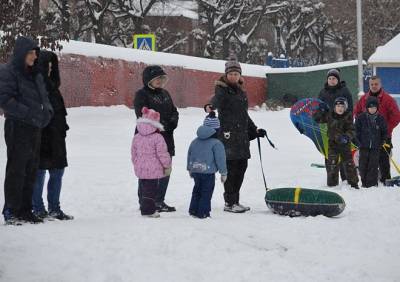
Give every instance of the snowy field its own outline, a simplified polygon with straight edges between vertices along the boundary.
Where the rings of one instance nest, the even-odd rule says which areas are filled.
[[[105,108],[70,108],[68,120],[71,128],[67,141],[70,167],[66,170],[62,198],[62,209],[75,216],[75,220],[68,222],[53,221],[38,225],[0,226],[0,282],[70,282],[171,281],[175,282],[210,281],[400,281],[400,189],[381,187],[356,191],[344,185],[331,189],[343,196],[347,204],[345,211],[337,218],[292,218],[275,215],[268,210],[264,201],[264,190],[256,144],[252,143],[252,156],[242,191],[242,203],[251,206],[251,212],[243,214],[223,213],[223,187],[218,181],[212,203],[212,219],[200,220],[189,217],[187,212],[192,189],[192,181],[185,170],[187,148],[204,116],[203,109],[181,109],[179,126],[175,135],[177,150],[166,202],[177,207],[177,213],[163,214],[160,220],[140,217],[137,200],[137,183],[130,160],[130,146],[135,124],[134,112],[124,106]],[[279,150],[275,152],[263,139],[263,155],[268,185],[272,187],[286,187],[325,188],[325,170],[309,167],[312,162],[323,163],[322,158],[308,139],[298,134],[290,122],[288,109],[280,112],[250,112],[257,125],[266,129]],[[2,187],[6,158],[3,130],[4,119],[0,117],[0,182]],[[395,148],[394,158],[400,161],[400,130],[396,129],[393,139]],[[0,204],[5,201],[0,192]]]

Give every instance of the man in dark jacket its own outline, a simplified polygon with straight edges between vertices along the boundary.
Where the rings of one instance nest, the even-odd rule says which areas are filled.
[[[367,111],[359,115],[356,119],[356,136],[359,143],[359,168],[362,186],[367,188],[378,185],[378,173],[380,150],[387,138],[387,127],[386,122],[382,115],[380,115],[378,111],[379,105],[378,99],[373,96],[369,96],[366,102]]]
[[[61,220],[69,220],[74,218],[63,212],[60,206],[60,196],[62,185],[62,180],[65,168],[68,166],[67,160],[66,143],[66,133],[69,127],[66,121],[67,112],[63,98],[59,89],[61,83],[58,62],[58,58],[55,53],[47,51],[41,51],[39,58],[39,68],[44,79],[49,96],[50,102],[54,110],[54,115],[50,122],[42,131],[39,169],[37,173],[37,178],[34,186],[32,203],[34,214],[41,218],[46,218],[47,216]],[[42,193],[47,169],[49,172],[49,178],[47,187],[48,213],[46,210],[43,202]]]
[[[347,110],[347,99],[340,97],[335,100],[333,109],[331,111],[326,103],[321,103],[318,111],[314,115],[315,121],[319,123],[327,123],[328,139],[328,156],[326,168],[327,174],[327,186],[334,186],[338,185],[339,169],[339,164],[343,162],[348,179],[348,183],[355,189],[359,189],[357,172],[354,165],[351,150],[351,141],[355,135],[353,122],[352,113]]]
[[[243,79],[241,76],[241,67],[238,61],[228,61],[225,66],[225,75],[215,82],[215,94],[211,101],[210,105],[206,105],[207,111],[211,113],[212,109],[217,109],[221,127],[219,133],[219,137],[225,147],[227,161],[228,173],[227,179],[224,184],[225,194],[224,192],[225,205],[224,210],[228,212],[242,213],[251,209],[239,203],[240,191],[244,178],[250,156],[250,140],[260,137],[264,137],[266,133],[264,129],[258,129],[248,114],[248,100],[245,92],[243,88]]]
[[[167,75],[161,67],[156,65],[146,67],[143,72],[143,81],[144,87],[137,92],[134,101],[134,106],[137,119],[141,116],[142,107],[146,107],[152,109],[160,113],[160,122],[164,127],[164,131],[160,132],[164,138],[168,148],[168,151],[171,157],[175,155],[175,148],[173,134],[174,130],[176,129],[178,124],[179,114],[168,91],[163,88],[167,81]],[[169,206],[164,202],[167,189],[169,182],[170,176],[166,175],[161,181],[160,186],[160,190],[156,198],[156,204],[158,212],[171,212],[176,211],[174,207]],[[140,186],[139,188],[139,194],[140,192]]]
[[[7,224],[21,224],[21,220],[35,223],[43,221],[32,214],[32,192],[39,160],[41,129],[47,125],[52,117],[53,111],[48,99],[45,85],[42,76],[37,70],[36,65],[39,49],[34,41],[25,37],[19,37],[16,41],[13,55],[10,63],[0,68],[0,106],[4,111],[6,119],[4,131],[7,148],[7,163],[4,187],[5,193],[5,202],[3,214]]]
[[[328,105],[329,109],[333,109],[335,100],[340,97],[347,99],[348,109],[351,113],[353,110],[353,101],[352,96],[349,90],[346,86],[346,82],[341,80],[340,75],[340,71],[337,69],[332,69],[327,72],[327,80],[325,83],[324,87],[320,92],[318,98]],[[340,167],[340,176],[343,181],[347,179],[343,163]]]

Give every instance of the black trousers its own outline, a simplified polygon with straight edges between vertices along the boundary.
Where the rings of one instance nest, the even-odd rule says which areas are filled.
[[[367,188],[378,185],[378,171],[380,155],[380,149],[369,149],[361,148],[360,151],[359,164],[359,168],[362,186]]]
[[[380,181],[384,183],[386,179],[391,179],[390,164],[390,160],[389,156],[391,152],[393,147],[391,139],[389,137],[386,143],[390,145],[390,148],[387,148],[386,151],[382,148],[380,149],[379,164]]]
[[[247,169],[248,163],[248,159],[241,159],[237,160],[227,160],[227,171],[228,169],[227,179],[224,185],[224,191],[225,189],[224,195],[225,203],[229,205],[238,204],[239,202],[239,195],[240,189],[242,185],[245,173]]]
[[[33,189],[39,164],[41,136],[41,129],[32,126],[15,120],[6,119],[4,128],[5,140],[7,147],[7,159],[6,172],[4,186],[5,203],[3,213],[10,213],[14,216],[21,216],[32,211],[32,197]]]

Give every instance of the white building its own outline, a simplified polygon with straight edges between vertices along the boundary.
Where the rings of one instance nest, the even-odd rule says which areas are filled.
[[[400,105],[400,34],[397,35],[383,46],[379,46],[376,50],[374,54],[372,54],[368,61],[369,64],[373,66],[373,73],[381,77],[383,86],[385,90],[393,95]]]

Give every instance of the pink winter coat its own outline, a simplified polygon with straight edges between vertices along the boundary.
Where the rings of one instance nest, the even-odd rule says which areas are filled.
[[[137,124],[138,133],[133,138],[131,149],[131,157],[136,176],[140,179],[158,179],[164,177],[164,169],[171,167],[171,158],[168,152],[166,143],[161,134],[157,132],[158,123],[144,118],[139,118]]]

